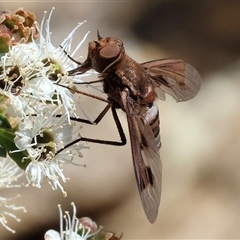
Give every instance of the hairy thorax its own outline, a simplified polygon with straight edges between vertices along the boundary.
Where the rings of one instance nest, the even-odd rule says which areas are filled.
[[[156,94],[149,78],[145,71],[141,66],[141,65],[136,62],[132,59],[126,55],[125,55],[121,62],[118,63],[105,72],[101,74],[101,78],[103,78],[104,82],[103,87],[104,91],[108,96],[109,99],[112,100],[120,105],[121,99],[120,94],[125,88],[129,89],[130,97],[141,105],[147,105],[152,104],[156,97]]]

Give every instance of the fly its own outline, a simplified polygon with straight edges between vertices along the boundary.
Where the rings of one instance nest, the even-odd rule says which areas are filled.
[[[130,138],[132,157],[135,175],[139,193],[144,210],[149,222],[154,223],[157,218],[161,195],[162,167],[159,152],[161,146],[159,122],[159,111],[156,103],[157,97],[165,101],[165,93],[170,94],[177,102],[186,101],[196,96],[201,86],[201,78],[197,71],[192,66],[180,59],[175,59],[169,58],[150,61],[142,63],[138,63],[127,55],[124,48],[123,43],[120,39],[113,37],[102,38],[98,32],[97,34],[98,40],[89,43],[87,59],[82,63],[76,61],[70,57],[74,61],[80,65],[77,68],[69,71],[69,75],[75,75],[82,74],[91,69],[96,70],[99,74],[99,80],[86,83],[90,84],[98,82],[103,82],[103,91],[107,96],[107,100],[97,97],[99,99],[108,103],[104,110],[100,114],[94,123],[100,122],[110,107],[122,142],[86,138],[82,137],[69,144],[65,148],[79,141],[85,141],[103,144],[122,145],[126,145],[126,138],[117,114],[116,109],[122,109],[126,114]],[[85,122],[90,123],[87,119]]]

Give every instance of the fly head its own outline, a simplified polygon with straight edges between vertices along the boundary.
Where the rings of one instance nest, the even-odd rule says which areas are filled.
[[[104,72],[112,66],[121,61],[125,53],[125,50],[123,46],[123,42],[120,39],[112,37],[108,37],[104,38],[100,36],[99,32],[97,30],[97,34],[98,40],[96,41],[90,42],[88,48],[88,54],[87,58],[83,64],[82,64],[81,68],[91,68],[95,70],[100,73]]]

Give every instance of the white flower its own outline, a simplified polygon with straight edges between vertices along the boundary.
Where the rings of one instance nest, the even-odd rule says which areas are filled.
[[[66,113],[69,121],[70,115],[74,113],[76,109],[75,107],[76,103],[72,94],[67,87],[71,87],[73,83],[73,76],[68,76],[67,71],[76,68],[77,64],[73,61],[72,61],[61,47],[54,47],[51,42],[50,21],[54,7],[49,15],[49,19],[46,19],[46,11],[39,30],[40,37],[39,43],[32,39],[32,42],[27,44],[20,44],[10,47],[9,52],[2,57],[1,58],[0,66],[2,70],[0,73],[0,78],[2,89],[0,90],[0,94],[6,95],[10,99],[11,111],[11,116],[16,115],[21,118],[34,113],[34,108],[36,104],[49,102],[52,104],[56,105]],[[73,37],[75,32],[83,23],[79,23],[61,44],[64,49],[70,51]],[[73,54],[78,50],[82,42],[86,39],[87,33],[74,51]],[[80,79],[88,74],[83,74],[82,77],[78,76],[78,82],[83,81]],[[13,113],[13,108],[16,111]]]
[[[16,165],[15,163],[4,158],[5,159],[1,159],[0,164],[0,189],[20,187],[22,185],[14,184],[13,183],[14,181],[15,183],[22,174],[17,173],[19,169]],[[7,223],[7,218],[12,218],[16,220],[16,221],[20,221],[20,220],[16,215],[11,212],[14,210],[21,210],[25,212],[27,212],[25,208],[21,206],[17,206],[8,203],[20,196],[13,197],[11,198],[7,198],[0,196],[0,224],[1,224],[8,230],[14,233],[15,231],[8,226]]]
[[[37,116],[27,116],[19,125],[19,129],[16,133],[15,144],[20,149],[16,151],[27,151],[31,161],[25,170],[25,172],[29,185],[40,188],[43,180],[47,178],[54,191],[59,187],[66,197],[66,193],[59,181],[61,179],[64,183],[69,179],[64,176],[62,170],[62,164],[72,162],[74,155],[81,155],[80,152],[84,147],[79,144],[64,150],[59,153],[57,151],[63,149],[65,145],[71,141],[73,134],[73,126],[68,123],[67,117],[63,115],[59,118],[55,117],[55,112],[51,112],[48,106],[39,109]]]
[[[91,229],[88,227],[84,227],[80,222],[76,216],[76,207],[74,203],[72,203],[73,209],[73,215],[71,219],[69,212],[66,211],[64,217],[62,211],[62,210],[60,205],[58,205],[60,216],[60,232],[58,232],[54,230],[48,230],[45,234],[45,240],[86,240],[98,234],[101,229],[101,227],[97,230],[95,232],[91,232]],[[65,219],[65,228],[64,230],[63,222]]]

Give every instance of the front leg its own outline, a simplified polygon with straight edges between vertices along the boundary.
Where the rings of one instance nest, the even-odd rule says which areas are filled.
[[[100,80],[96,80],[87,82],[74,82],[74,84],[87,84],[88,85],[97,83],[102,82],[103,82],[103,79],[98,79]]]

